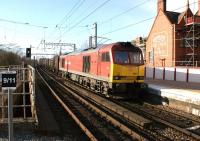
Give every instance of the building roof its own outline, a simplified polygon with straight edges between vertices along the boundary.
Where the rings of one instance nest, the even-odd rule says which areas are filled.
[[[169,11],[164,12],[166,13],[166,15],[172,24],[174,24],[178,23],[179,16],[185,13],[186,12],[181,13]]]
[[[193,15],[193,14],[190,8],[187,8],[186,10],[181,13],[170,11],[166,11],[165,14],[168,18],[172,24],[179,24],[184,17],[185,15],[189,15],[186,17]]]
[[[179,15],[178,22],[179,23],[180,23],[186,14],[186,10],[185,12],[183,12]]]

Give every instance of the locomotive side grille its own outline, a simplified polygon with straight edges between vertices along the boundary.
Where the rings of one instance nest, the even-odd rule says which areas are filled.
[[[137,80],[144,80],[144,76],[137,76]]]

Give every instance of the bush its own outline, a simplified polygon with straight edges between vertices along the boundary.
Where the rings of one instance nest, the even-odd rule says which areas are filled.
[[[3,50],[0,50],[0,66],[16,65],[20,65],[21,63],[21,57],[18,55],[12,52],[8,52]]]

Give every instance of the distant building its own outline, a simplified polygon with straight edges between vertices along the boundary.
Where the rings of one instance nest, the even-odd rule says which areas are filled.
[[[181,13],[171,11],[167,11],[166,6],[166,0],[158,0],[157,7],[157,17],[156,17],[148,37],[146,45],[146,66],[167,66],[171,67],[178,66],[200,66],[200,0],[198,0],[198,9],[199,9],[197,13],[193,14],[189,6],[189,0],[187,3],[185,11]]]
[[[138,37],[132,41],[133,44],[141,48],[141,51],[142,49],[144,59],[145,59],[146,53],[146,38],[142,37]]]

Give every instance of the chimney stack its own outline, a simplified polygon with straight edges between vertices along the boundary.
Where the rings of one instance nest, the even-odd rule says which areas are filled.
[[[158,0],[157,7],[157,12],[158,14],[159,10],[163,10],[161,11],[166,12],[166,0]],[[199,0],[199,1],[200,1],[200,0]]]
[[[189,0],[187,0],[186,10],[189,9]]]

